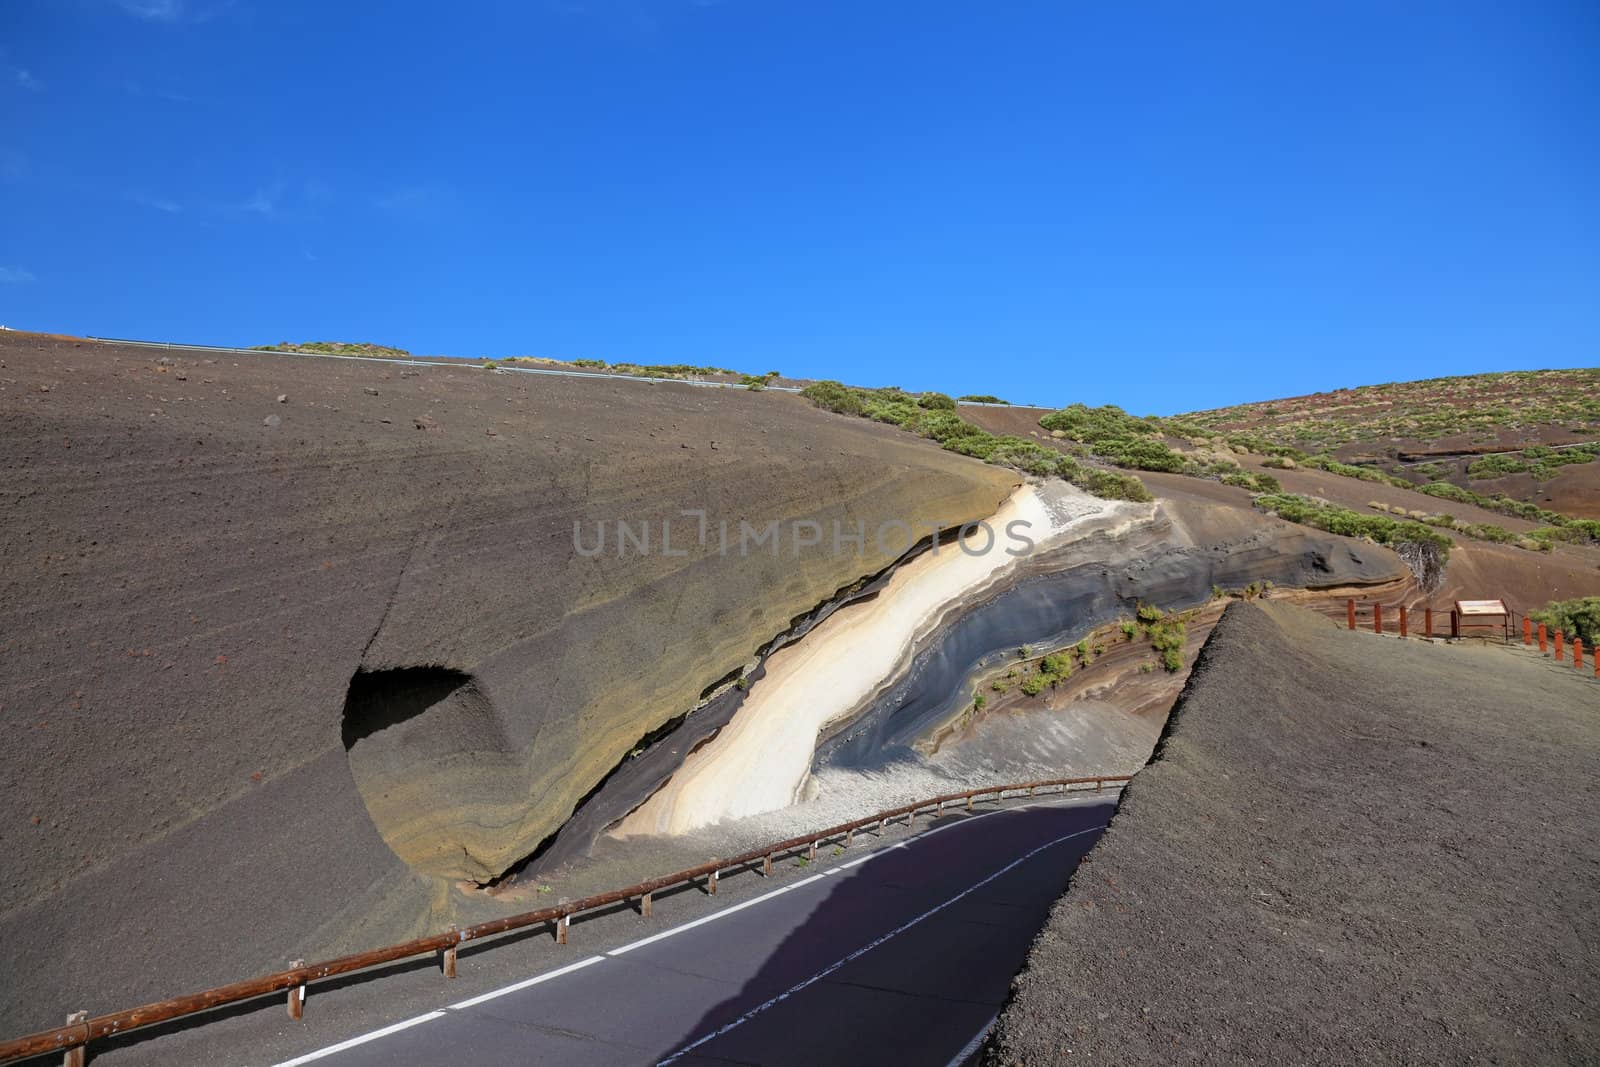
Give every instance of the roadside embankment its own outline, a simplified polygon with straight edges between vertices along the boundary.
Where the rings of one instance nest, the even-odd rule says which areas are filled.
[[[1600,684],[1515,649],[1406,642],[1342,630],[1313,613],[1284,603],[1230,605],[1199,658],[1150,764],[1130,786],[1106,835],[1079,869],[1034,945],[987,1055],[990,1063],[1047,1063],[1071,1056],[1118,1062],[1579,1062],[1600,1055],[1600,1022],[1591,1003],[1600,972],[1592,947],[1600,937],[1600,847],[1591,830],[1600,823]]]

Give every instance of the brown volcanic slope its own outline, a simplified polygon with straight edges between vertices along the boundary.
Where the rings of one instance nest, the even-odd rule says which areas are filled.
[[[1229,607],[1197,663],[1150,764],[1129,787],[1110,828],[1076,873],[1037,940],[989,1051],[989,1063],[1052,1063],[1068,1057],[1131,1063],[1210,1062],[1587,1062],[1600,1055],[1600,1023],[1592,1004],[1600,963],[1590,948],[1600,936],[1600,846],[1591,830],[1600,820],[1600,681],[1517,648],[1450,646],[1346,632],[1299,607],[1239,603]]]
[[[0,726],[7,736],[0,785],[0,969],[29,980],[4,983],[0,1032],[56,1024],[72,1005],[104,1010],[240,977],[300,957],[383,943],[449,918],[451,878],[489,878],[535,848],[648,732],[684,712],[802,613],[892,561],[868,538],[865,554],[721,555],[692,541],[682,507],[760,526],[771,520],[960,522],[991,514],[1015,478],[889,428],[819,412],[795,396],[285,356],[175,354],[6,332],[0,345]],[[572,545],[574,521],[616,520],[674,520],[674,555],[579,558]]]
[[[1533,445],[1557,446],[1600,439],[1600,368],[1507,372],[1374,385],[1193,413],[1179,419],[1225,433],[1242,433],[1316,453],[1328,451],[1341,460],[1370,464],[1420,483],[1444,479],[1488,496],[1502,494],[1579,517],[1600,518],[1600,461],[1556,467],[1553,477],[1538,478],[1524,472],[1496,478],[1472,478],[1466,469],[1483,454],[1515,452]]]

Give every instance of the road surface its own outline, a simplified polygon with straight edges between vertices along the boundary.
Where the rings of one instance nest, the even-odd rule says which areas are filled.
[[[971,1060],[1008,994],[1010,981],[1066,881],[1114,811],[1110,800],[1046,802],[973,816],[951,815],[915,836],[863,857],[818,859],[816,872],[775,890],[596,954],[579,954],[550,970],[291,1059],[280,1067],[314,1063],[343,1067],[461,1063],[658,1064],[955,1064]]]

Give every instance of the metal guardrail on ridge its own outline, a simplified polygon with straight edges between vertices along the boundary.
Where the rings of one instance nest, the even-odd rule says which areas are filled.
[[[480,366],[482,361],[464,357],[449,360],[408,357],[363,356],[321,352],[299,349],[226,347],[88,336],[84,340],[100,343],[169,350],[256,355],[289,355],[335,359],[348,359],[406,365],[461,367]],[[685,384],[704,387],[741,389],[747,387],[738,383],[574,370],[506,365],[497,361],[495,370],[537,375]],[[958,405],[1047,411],[1055,409],[1046,406],[1018,403],[959,400]],[[802,387],[765,385],[766,390],[801,393]]]
[[[572,916],[638,898],[642,917],[651,918],[654,892],[705,878],[708,893],[715,894],[720,873],[761,862],[763,875],[771,875],[773,859],[805,850],[812,860],[819,845],[841,837],[847,848],[857,830],[906,816],[910,825],[924,808],[941,814],[946,805],[964,800],[969,811],[975,799],[993,793],[997,803],[1008,793],[1035,795],[1039,790],[1057,788],[1063,793],[1092,785],[1097,794],[1109,783],[1125,783],[1133,777],[1126,774],[1089,777],[1052,779],[973,789],[941,795],[725,858],[714,858],[706,863],[631,886],[511,916],[313,964],[298,964],[290,969],[185,996],[91,1018],[75,1017],[68,1025],[0,1042],[0,1063],[56,1052],[80,1049],[93,1041],[289,989],[288,1011],[291,1018],[301,1018],[308,983],[418,956],[442,952],[442,973],[448,979],[456,976],[456,952],[460,945],[531,926],[553,924],[557,943],[566,945]]]
[[[270,348],[240,348],[96,337],[91,336],[84,339],[95,342],[165,350],[207,352],[252,355],[282,355],[377,362],[390,364],[463,368],[476,368],[486,361],[469,358],[431,359],[412,357],[365,356],[294,349]],[[745,385],[738,383],[667,377],[509,365],[497,361],[494,370],[524,374],[656,383],[675,383],[702,387],[744,389]],[[768,390],[797,393],[801,391],[799,387],[767,385]]]

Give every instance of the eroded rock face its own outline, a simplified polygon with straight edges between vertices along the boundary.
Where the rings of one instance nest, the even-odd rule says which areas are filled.
[[[685,712],[798,616],[899,555],[868,536],[860,551],[729,552],[698,543],[680,509],[703,509],[710,520],[876,526],[889,519],[947,526],[991,514],[1017,480],[886,427],[819,412],[791,395],[274,356],[176,355],[8,332],[0,337],[6,376],[0,396],[0,725],[8,733],[0,802],[0,966],[31,977],[0,998],[0,1027],[54,1025],[63,1004],[119,1005],[234,979],[303,956],[382,943],[439,923],[449,909],[445,878],[489,879],[537,847],[644,735]],[[573,524],[650,522],[656,551],[582,556],[573,547]],[[352,688],[387,677],[407,684],[346,711]],[[662,521],[674,521],[673,555],[658,550]]]

